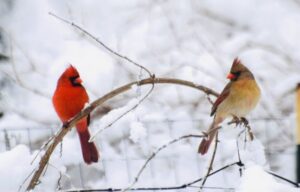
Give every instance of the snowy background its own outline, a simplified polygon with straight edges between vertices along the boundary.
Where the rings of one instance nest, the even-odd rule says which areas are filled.
[[[220,187],[228,189],[207,189],[203,191],[237,191],[241,192],[264,191],[300,191],[288,184],[282,182],[267,174],[264,170],[270,170],[295,182],[295,108],[295,96],[294,89],[300,80],[300,24],[300,1],[296,0],[281,1],[277,0],[231,0],[227,1],[207,0],[153,0],[149,1],[95,0],[50,0],[46,1],[32,0],[1,0],[0,5],[0,180],[0,191],[17,191],[30,172],[36,168],[38,160],[31,164],[39,149],[61,126],[52,106],[51,99],[58,77],[70,63],[77,67],[92,101],[117,87],[141,78],[146,78],[147,74],[131,64],[113,55],[79,31],[49,15],[49,11],[76,23],[118,52],[145,66],[158,77],[169,77],[187,80],[209,87],[220,92],[226,83],[226,75],[234,58],[238,56],[253,71],[262,90],[262,98],[260,104],[248,117],[256,138],[253,142],[243,143],[244,138],[239,139],[242,161],[246,164],[241,178],[238,167],[232,167],[207,179],[206,187]],[[63,140],[62,151],[58,147],[51,159],[46,173],[37,187],[37,191],[52,191],[60,188],[64,190],[78,188],[92,189],[105,188],[123,188],[130,184],[145,161],[156,149],[174,138],[189,134],[199,134],[207,129],[212,119],[209,115],[211,105],[203,93],[189,88],[171,85],[157,85],[146,101],[112,126],[95,137],[101,156],[101,162],[90,166],[83,164],[78,137],[74,130]],[[148,165],[135,187],[179,186],[197,179],[205,175],[211,155],[201,156],[196,153],[200,138],[189,138],[172,145],[163,151]],[[99,110],[92,114],[91,132],[98,130],[109,120],[137,99],[148,92],[150,85],[140,88],[134,87],[129,92],[106,103],[106,109],[114,109],[103,117],[105,109]],[[219,135],[220,139],[215,163],[214,170],[238,160],[236,144],[237,137],[242,128],[224,125]],[[176,191],[199,191],[196,187]],[[27,181],[20,191],[24,191]],[[200,182],[193,186],[200,186]]]

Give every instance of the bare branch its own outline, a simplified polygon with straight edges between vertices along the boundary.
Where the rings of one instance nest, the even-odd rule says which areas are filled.
[[[297,188],[300,188],[300,184],[296,182],[290,180],[286,178],[274,173],[270,171],[266,171],[266,172],[275,177],[287,182],[293,185]]]
[[[201,191],[203,188],[207,179],[209,176],[209,175],[213,168],[212,169],[213,165],[214,162],[217,149],[218,141],[218,130],[215,137],[215,144],[213,153],[210,161],[209,166],[207,170],[207,172],[203,180],[199,191]]]
[[[97,134],[101,133],[101,132],[110,127],[116,122],[126,115],[131,111],[135,109],[150,95],[154,88],[154,84],[153,83],[151,88],[143,98],[139,100],[137,104],[136,104],[128,110],[126,111],[121,115],[110,123],[105,127],[97,131],[95,132],[97,133],[92,134],[91,139],[90,137],[89,142],[93,142]]]
[[[121,94],[129,90],[134,85],[140,86],[150,84],[173,84],[180,85],[193,88],[203,92],[206,94],[211,95],[218,96],[218,93],[217,93],[211,89],[204,86],[196,85],[195,83],[188,81],[178,79],[164,78],[157,78],[153,77],[145,79],[140,81],[136,81],[129,83],[114,90],[106,94],[102,97],[98,99],[93,102],[86,108],[80,112],[73,118],[69,121],[65,127],[62,127],[49,145],[45,153],[41,159],[39,163],[39,167],[35,172],[26,190],[33,190],[38,183],[40,177],[44,170],[46,165],[47,165],[52,153],[56,147],[63,139],[66,134],[70,131],[72,127],[74,127],[79,120],[85,117],[93,111],[97,107],[101,105],[108,100],[111,99],[117,95]]]
[[[198,179],[188,183],[182,184],[177,186],[161,187],[147,187],[131,188],[130,191],[155,191],[172,190],[176,190],[189,188],[194,187],[192,188],[199,187],[193,185],[204,179],[202,178],[200,178]],[[121,191],[124,189],[116,188],[108,188],[106,189],[90,189],[84,190],[86,189],[81,190],[75,189],[77,190],[68,190],[64,192],[97,192],[104,191],[102,192],[113,191]],[[240,162],[233,162],[235,163],[228,164],[224,166],[209,174],[208,177],[212,176],[224,170],[236,165],[240,166]],[[298,188],[300,187],[298,183],[295,182],[278,175],[272,172],[268,171],[266,171],[267,173],[291,184]],[[230,190],[235,190],[235,188],[215,187],[203,187],[203,189],[211,189]]]
[[[153,76],[151,72],[145,67],[141,65],[129,58],[115,51],[109,47],[100,40],[93,35],[89,32],[83,28],[78,25],[63,18],[58,16],[55,14],[51,12],[49,12],[49,16],[50,15],[63,22],[68,24],[82,32],[86,35],[94,40],[102,46],[111,53],[121,58],[138,67],[143,69],[144,70],[148,73],[149,77],[151,77]]]
[[[49,96],[42,92],[37,89],[32,88],[28,86],[25,84],[24,83],[21,79],[19,74],[16,68],[16,66],[13,54],[14,53],[13,44],[13,40],[11,36],[10,39],[10,45],[11,43],[10,50],[10,59],[12,66],[13,71],[15,78],[10,78],[14,80],[13,81],[21,87],[36,94],[46,98],[49,98]],[[9,74],[8,76],[10,76]]]
[[[178,186],[164,187],[145,187],[135,188],[131,188],[130,191],[156,191],[169,190],[184,189],[186,188],[197,187],[192,185],[202,180],[204,179],[202,178],[200,178],[196,180],[189,183],[182,184]],[[124,189],[111,188],[107,188],[109,189],[97,189],[79,190],[69,190],[65,192],[89,192],[96,191],[94,192],[105,191],[121,191]],[[210,173],[209,176],[215,175],[216,174],[228,168],[238,164],[238,162],[234,162],[234,163],[229,164],[222,167],[215,171]],[[232,190],[233,188],[212,187],[211,187],[204,187],[202,188],[213,189],[227,189]]]
[[[206,133],[202,133],[202,135],[185,135],[170,141],[166,144],[163,145],[156,150],[146,161],[142,167],[139,171],[135,178],[133,182],[130,186],[123,190],[121,191],[123,192],[131,190],[134,185],[138,182],[140,176],[146,167],[155,156],[162,150],[170,145],[175,143],[183,139],[190,138],[200,138],[207,137],[208,133],[209,134],[216,129],[220,129],[222,127],[218,127],[214,129],[213,129]],[[217,144],[218,143],[216,143],[212,159],[212,162],[214,161],[215,155],[216,154]],[[210,172],[210,171],[209,171],[206,176],[207,178]],[[213,164],[211,163],[210,168],[211,170],[212,165]],[[217,138],[216,141],[217,142]]]
[[[134,185],[138,182],[140,176],[152,159],[162,150],[166,148],[172,144],[173,144],[183,139],[190,138],[198,138],[205,137],[202,135],[185,135],[178,138],[172,140],[165,144],[160,147],[154,152],[152,154],[146,161],[141,168],[135,177],[135,178],[131,185],[128,187],[122,190],[122,192],[125,192],[131,190]]]

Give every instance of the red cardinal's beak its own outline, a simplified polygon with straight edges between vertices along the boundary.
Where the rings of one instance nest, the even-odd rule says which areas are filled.
[[[227,75],[227,79],[233,80],[232,79],[236,78],[236,76],[234,74],[230,73]]]
[[[77,84],[81,84],[82,82],[81,78],[79,77],[77,78],[76,78],[74,82]]]

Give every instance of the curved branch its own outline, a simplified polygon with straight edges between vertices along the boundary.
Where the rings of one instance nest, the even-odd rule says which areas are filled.
[[[196,89],[203,92],[208,95],[218,96],[218,93],[211,89],[201,85],[197,85],[194,83],[189,81],[177,79],[169,78],[158,78],[152,77],[132,82],[118,88],[106,94],[93,102],[86,108],[80,112],[66,124],[62,127],[54,138],[52,142],[47,149],[45,153],[40,160],[38,169],[35,172],[27,188],[28,191],[34,189],[38,183],[39,179],[43,172],[52,154],[56,147],[63,139],[66,134],[70,131],[72,127],[74,127],[79,120],[85,117],[93,111],[97,107],[101,105],[108,100],[131,89],[132,86],[135,85],[140,86],[150,84],[173,84],[180,85]]]

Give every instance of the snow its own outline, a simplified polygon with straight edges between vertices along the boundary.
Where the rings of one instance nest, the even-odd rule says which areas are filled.
[[[300,191],[297,189],[277,182],[275,178],[269,174],[261,167],[256,165],[252,165],[247,168],[244,173],[243,177],[241,178],[241,182],[237,192],[251,192],[255,191],[274,192],[283,192],[281,191],[289,192],[293,192]]]
[[[140,140],[144,139],[146,136],[146,132],[145,128],[141,122],[137,121],[133,121],[132,123],[131,121],[130,128],[130,139],[134,142],[136,143],[137,142]]]
[[[25,181],[25,179],[37,164],[35,164],[31,165],[31,162],[35,154],[30,154],[29,148],[27,146],[23,145],[19,145],[10,151],[4,152],[0,154],[0,167],[2,174],[0,174],[1,184],[1,190],[6,191],[15,191],[19,190],[19,188]],[[28,183],[27,181],[26,184]]]
[[[262,90],[262,97],[259,105],[248,117],[256,140],[244,142],[245,135],[238,136],[243,128],[224,123],[219,135],[219,145],[213,170],[238,161],[237,144],[238,139],[240,156],[246,168],[241,178],[237,167],[232,167],[208,178],[206,186],[234,187],[238,192],[257,191],[299,191],[288,184],[268,174],[263,170],[269,170],[295,181],[294,135],[295,119],[294,105],[295,101],[294,89],[299,81],[300,67],[299,63],[300,25],[300,5],[298,1],[262,0],[227,1],[207,0],[199,1],[193,0],[140,1],[136,0],[124,1],[116,0],[106,1],[88,0],[84,1],[76,0],[71,1],[51,0],[41,1],[1,0],[0,5],[0,48],[0,55],[3,51],[14,58],[8,61],[0,61],[0,112],[4,112],[4,116],[0,118],[0,191],[16,191],[28,175],[38,165],[38,159],[30,164],[39,149],[61,125],[50,101],[59,76],[70,63],[78,68],[91,102],[122,85],[148,77],[146,72],[126,61],[112,54],[80,31],[50,15],[49,11],[79,25],[114,50],[146,67],[157,77],[178,78],[206,86],[220,92],[227,82],[226,75],[234,58],[239,57],[253,72]],[[55,150],[46,173],[36,191],[54,191],[57,187],[58,178],[62,173],[62,189],[97,188],[124,187],[128,186],[147,159],[159,148],[175,138],[191,134],[200,134],[208,128],[212,120],[209,116],[211,106],[202,92],[182,86],[160,84],[155,86],[150,96],[135,109],[131,110],[147,92],[151,85],[141,87],[133,85],[129,91],[106,102],[113,109],[108,113],[103,115],[93,111],[90,129],[92,140],[96,142],[101,158],[99,163],[88,166],[82,163],[82,158],[78,136],[74,129],[64,138],[60,154],[60,146]],[[204,157],[196,153],[200,138],[188,138],[173,144],[162,150],[147,166],[136,185],[140,187],[175,186],[200,178],[206,173],[212,150]],[[198,191],[197,187],[180,190],[183,191]],[[117,119],[130,110],[123,118]]]
[[[120,117],[129,112],[139,103],[139,100],[137,99],[132,99],[132,100],[128,102],[128,104],[120,108],[115,109],[111,111],[106,115],[102,117],[100,121],[98,123],[98,129],[95,133],[91,134],[90,142],[94,141],[97,134],[101,133],[102,131],[116,122]],[[128,118],[127,116],[126,118]]]

